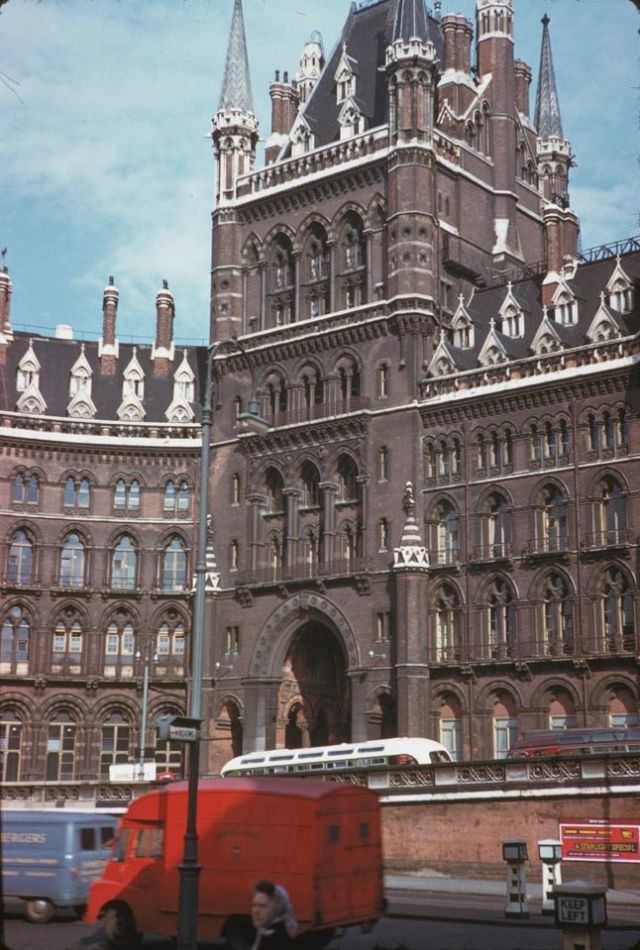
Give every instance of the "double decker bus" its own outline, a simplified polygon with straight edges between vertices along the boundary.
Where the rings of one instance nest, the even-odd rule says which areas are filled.
[[[640,751],[640,728],[596,727],[592,728],[569,728],[561,730],[550,730],[534,731],[527,733],[513,743],[508,753],[508,758],[524,758],[554,756],[594,755]]]
[[[363,773],[400,767],[452,762],[451,757],[445,746],[434,740],[419,737],[409,738],[396,738],[293,749],[282,749],[252,752],[235,757],[225,764],[221,771],[221,776],[279,776],[294,775],[300,777],[311,775],[318,777],[352,773]]]

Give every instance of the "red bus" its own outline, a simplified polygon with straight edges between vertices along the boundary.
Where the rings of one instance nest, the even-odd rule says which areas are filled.
[[[640,728],[593,727],[595,728],[571,728],[560,730],[533,731],[523,735],[509,749],[507,758],[524,758],[554,756],[594,755],[640,751]]]

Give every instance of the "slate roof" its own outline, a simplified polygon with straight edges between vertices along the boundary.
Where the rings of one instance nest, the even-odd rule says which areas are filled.
[[[70,400],[69,385],[71,369],[81,352],[82,342],[77,340],[68,340],[17,332],[7,352],[7,362],[4,370],[5,382],[3,399],[7,404],[1,408],[14,412],[19,395],[16,386],[18,364],[29,349],[30,342],[41,365],[39,377],[39,389],[45,401],[47,416],[68,417],[67,406]],[[116,375],[112,376],[102,375],[97,342],[85,342],[85,356],[92,370],[91,398],[97,410],[95,419],[118,420],[117,411],[122,402],[123,374],[133,355],[134,344],[120,344]],[[182,361],[184,348],[176,347],[174,359],[167,378],[153,377],[152,345],[136,346],[136,355],[144,374],[144,396],[142,400],[146,413],[143,422],[168,423],[165,414],[173,399],[175,371]],[[187,359],[195,375],[195,401],[192,405],[196,414],[195,422],[199,417],[200,380],[204,378],[206,359],[206,347],[187,347]]]
[[[345,45],[347,55],[357,62],[354,71],[357,76],[356,97],[369,127],[377,127],[388,122],[388,105],[387,86],[384,67],[386,49],[393,42],[395,30],[410,32],[414,19],[416,24],[434,44],[438,57],[442,59],[443,39],[439,21],[427,14],[422,0],[379,0],[379,2],[359,9],[352,5],[341,34],[302,113],[314,136],[317,148],[339,139],[338,115],[341,107],[336,103],[335,74]]]

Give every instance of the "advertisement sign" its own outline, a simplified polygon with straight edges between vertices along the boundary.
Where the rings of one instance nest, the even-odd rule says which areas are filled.
[[[559,835],[562,845],[562,861],[599,861],[640,863],[640,825],[636,823],[620,823],[601,820],[559,823]]]

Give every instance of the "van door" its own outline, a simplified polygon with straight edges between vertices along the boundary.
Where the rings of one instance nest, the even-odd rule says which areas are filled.
[[[87,824],[81,823],[74,828],[74,840],[73,855],[71,861],[71,874],[74,885],[74,901],[78,906],[86,904],[90,883],[101,876],[106,862],[108,860],[115,833],[115,824],[104,821],[97,823],[92,822]]]
[[[132,908],[138,930],[145,932],[162,932],[160,921],[160,904],[164,874],[164,849],[165,845],[164,824],[160,822],[128,823],[127,831],[126,856],[122,866],[123,876],[122,881],[123,889],[118,896]]]

